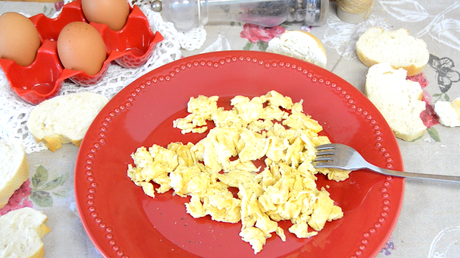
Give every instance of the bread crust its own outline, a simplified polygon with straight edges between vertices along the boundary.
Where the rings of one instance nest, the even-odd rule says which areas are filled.
[[[72,143],[76,146],[79,147],[84,136],[81,132],[86,132],[87,128],[97,114],[109,100],[101,95],[87,92],[85,93],[78,93],[60,96],[54,98],[41,103],[32,111],[27,124],[30,132],[33,135],[36,142],[43,142],[48,149],[53,152],[62,147],[63,144]],[[68,113],[72,113],[72,118],[59,119],[61,118],[63,110]],[[85,117],[77,112],[82,112],[90,115]],[[82,111],[85,107],[89,113]],[[54,121],[49,123],[48,119]],[[44,122],[46,119],[47,123]]]
[[[358,58],[362,63],[368,67],[371,67],[376,64],[384,62],[384,61],[371,58],[362,48],[361,50],[361,43],[359,39],[356,45],[356,50]],[[419,74],[424,68],[427,64],[428,62],[428,58],[424,57],[424,59],[423,64],[422,64],[418,66],[414,64],[413,64],[406,66],[399,66],[390,61],[390,65],[395,69],[403,69],[407,71],[407,76],[413,76]],[[386,31],[381,28],[376,28],[379,29],[382,34],[385,33],[392,33]],[[398,30],[403,30],[408,34],[406,35],[412,38],[413,38],[406,29],[400,29]],[[384,49],[376,49],[374,50],[379,52],[384,51]],[[427,50],[426,51],[426,55],[428,56],[429,54]],[[377,29],[374,27],[368,30],[369,31],[372,29]],[[366,32],[360,36],[360,40],[361,38]],[[417,57],[412,58],[417,60]],[[425,50],[426,48],[426,44],[424,44],[425,46]],[[392,53],[388,53],[389,55]],[[404,46],[399,46],[402,47]]]
[[[395,130],[393,130],[394,133],[396,137],[405,141],[414,141],[414,140],[419,138],[419,137],[423,136],[426,131],[425,130],[410,134],[402,133]]]
[[[317,37],[310,33],[305,31],[297,30],[292,31],[287,31],[285,32],[277,38],[272,39],[269,43],[269,45],[266,51],[269,52],[276,53],[293,57],[312,63],[323,68],[326,68],[327,62],[327,54],[323,44]]]
[[[327,54],[323,44],[317,37],[310,33],[305,31],[300,31],[314,39],[318,45],[318,46],[326,56],[327,59]]]
[[[390,65],[395,69],[403,69],[407,71],[407,76],[413,76],[418,74],[422,72],[422,71],[426,65],[426,63],[424,66],[418,67],[414,65],[406,66],[402,66]],[[366,57],[358,48],[357,51],[357,55],[359,60],[366,66],[370,68],[371,67],[376,64],[379,64],[380,62]]]
[[[38,251],[29,257],[30,258],[44,258],[45,252],[44,248],[44,244],[42,244],[40,248],[37,250]]]
[[[6,184],[4,188],[0,190],[0,208],[2,208],[8,203],[10,198],[14,193],[17,189],[19,189],[24,182],[28,179],[29,173],[29,163],[25,154],[26,153],[22,151],[22,158],[21,162],[17,168],[17,170],[11,173],[14,173],[13,178],[8,182],[6,182]]]

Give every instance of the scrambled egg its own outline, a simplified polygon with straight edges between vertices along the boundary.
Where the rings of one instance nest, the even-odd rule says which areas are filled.
[[[243,96],[237,96],[231,100],[232,110],[225,110],[217,105],[218,96],[191,98],[188,104],[189,115],[174,121],[173,126],[185,133],[204,133],[208,131],[207,121],[213,121],[216,127],[209,130],[206,137],[196,144],[170,143],[166,148],[156,145],[149,148],[141,147],[132,155],[134,165],[129,164],[127,173],[134,183],[142,188],[147,195],[155,198],[155,193],[163,193],[172,189],[179,197],[191,196],[190,202],[185,204],[187,212],[195,218],[203,217],[209,215],[213,220],[231,223],[243,223],[240,235],[242,240],[250,243],[255,253],[260,252],[267,239],[274,233],[285,241],[285,231],[277,225],[279,220],[290,220],[292,224],[288,231],[300,238],[307,238],[315,235],[324,227],[326,222],[341,218],[343,213],[340,207],[336,206],[325,189],[317,190],[315,174],[320,173],[327,175],[329,179],[340,181],[348,178],[349,171],[333,169],[315,169],[311,163],[315,158],[315,146],[331,142],[327,137],[318,135],[322,128],[317,122],[303,112],[302,102],[296,103],[275,91],[270,91],[265,95],[251,99]],[[253,161],[263,159],[266,165],[263,169],[254,165]],[[238,189],[237,199],[228,188],[233,187]],[[160,186],[154,190],[152,182]]]

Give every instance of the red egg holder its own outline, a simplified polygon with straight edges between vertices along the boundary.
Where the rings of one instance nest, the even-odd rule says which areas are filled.
[[[37,104],[56,95],[62,87],[64,80],[69,79],[78,85],[85,86],[94,85],[102,79],[113,61],[125,68],[134,68],[143,65],[152,55],[156,44],[162,41],[163,37],[159,32],[153,33],[146,17],[136,5],[131,10],[125,25],[120,31],[113,31],[106,24],[88,23],[98,30],[106,46],[107,57],[100,71],[94,75],[89,75],[82,71],[65,69],[59,59],[57,52],[57,39],[61,30],[69,23],[76,21],[87,22],[81,7],[81,0],[78,0],[65,5],[62,11],[58,17],[51,19],[40,13],[30,18],[36,27],[40,35],[41,45],[32,64],[25,66],[18,65],[15,61],[0,58],[0,64],[13,91],[24,100],[32,104]]]

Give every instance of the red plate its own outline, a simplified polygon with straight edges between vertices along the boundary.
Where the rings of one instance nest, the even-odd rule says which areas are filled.
[[[186,115],[186,106],[190,97],[219,95],[226,100],[236,95],[259,96],[271,90],[275,90],[297,102],[303,99],[304,111],[322,124],[324,128],[324,134],[330,137],[331,141],[351,145],[374,165],[403,170],[402,160],[396,139],[383,117],[363,94],[341,78],[321,68],[297,59],[263,52],[238,51],[212,53],[188,57],[163,66],[147,74],[128,86],[113,98],[99,114],[89,129],[81,145],[76,165],[75,178],[75,192],[79,212],[86,231],[99,250],[107,257],[332,257],[372,257],[377,255],[389,237],[396,223],[402,205],[404,186],[404,179],[389,177],[366,171],[353,172],[348,180],[339,183],[319,177],[318,182],[320,186],[329,186],[330,195],[344,211],[344,218],[326,224],[325,228],[316,236],[309,239],[298,239],[286,230],[287,241],[283,243],[277,235],[269,239],[261,252],[255,256],[250,245],[239,238],[241,223],[233,224],[214,222],[209,217],[194,219],[186,213],[184,203],[189,199],[173,196],[171,192],[156,195],[154,199],[149,197],[127,177],[127,165],[134,163],[129,155],[141,146],[164,145],[174,141],[196,142],[203,136],[195,134],[182,135],[179,130],[172,127],[172,120]],[[290,222],[282,222],[281,227],[288,229]]]

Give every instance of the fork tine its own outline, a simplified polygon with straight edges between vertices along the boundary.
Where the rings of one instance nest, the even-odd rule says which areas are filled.
[[[320,157],[317,156],[314,161],[315,162],[332,162],[333,160],[332,156],[328,156]]]
[[[316,152],[316,157],[321,156],[333,156],[335,154],[335,150],[322,150],[324,151],[320,151]]]
[[[328,150],[332,150],[336,149],[335,145],[333,144],[325,144],[317,146],[316,145],[316,150],[320,152],[323,151]]]
[[[325,168],[333,168],[333,166],[328,164],[329,163],[315,163],[314,166],[314,168],[318,169]]]
[[[313,166],[316,168],[331,168],[332,164],[333,161],[331,160],[326,160],[322,161],[314,160],[313,162]]]

